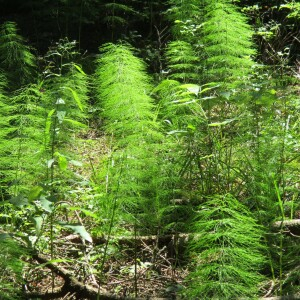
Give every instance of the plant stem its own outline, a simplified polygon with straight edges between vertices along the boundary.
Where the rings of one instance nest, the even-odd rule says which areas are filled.
[[[100,280],[103,275],[104,264],[105,264],[107,253],[109,242],[110,242],[111,234],[113,227],[114,220],[117,206],[118,193],[120,185],[120,180],[122,173],[122,168],[121,166],[119,177],[119,179],[117,183],[117,189],[115,195],[115,196],[113,199],[113,205],[111,217],[109,227],[108,233],[105,245],[104,250],[102,261],[100,267]],[[97,300],[100,300],[100,290],[101,284],[99,281],[98,289]]]

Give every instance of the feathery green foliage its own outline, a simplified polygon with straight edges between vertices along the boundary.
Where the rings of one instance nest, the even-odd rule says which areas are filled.
[[[199,75],[197,73],[197,68],[198,58],[194,52],[193,48],[188,42],[182,41],[175,41],[168,44],[166,51],[166,55],[168,66],[170,69],[170,74],[168,78],[178,80],[183,83],[190,83],[199,79]]]
[[[39,66],[44,69],[39,76],[39,82],[35,77],[35,60],[24,40],[18,33],[15,23],[7,22],[0,27],[0,177],[1,193],[0,210],[1,228],[11,232],[16,229],[18,237],[35,250],[42,249],[54,259],[59,246],[53,241],[61,234],[60,229],[72,230],[88,243],[93,241],[83,225],[86,216],[92,231],[107,234],[134,233],[136,242],[138,234],[157,234],[150,267],[143,273],[144,263],[138,256],[136,243],[135,252],[134,288],[137,297],[139,275],[157,279],[157,260],[159,256],[175,268],[178,264],[177,233],[194,231],[194,238],[187,250],[192,272],[187,278],[187,288],[184,294],[188,299],[223,299],[256,298],[264,279],[259,273],[260,268],[270,277],[263,289],[271,294],[286,295],[299,292],[299,248],[292,232],[288,237],[282,225],[276,233],[269,231],[274,221],[297,217],[299,207],[299,109],[298,70],[289,64],[297,61],[299,8],[293,1],[279,1],[276,7],[262,6],[262,1],[246,10],[256,23],[258,47],[266,50],[257,56],[260,60],[272,62],[273,68],[254,66],[251,56],[256,54],[251,41],[252,31],[240,9],[247,1],[213,0],[117,1],[77,0],[72,5],[70,0],[59,0],[52,4],[47,0],[25,2],[21,11],[33,11],[34,25],[50,11],[52,17],[43,22],[45,28],[54,21],[42,37],[40,28],[36,27],[36,39],[33,43],[44,52],[49,45],[44,41],[65,34],[70,36],[59,40],[44,56],[39,53]],[[0,233],[0,298],[17,299],[16,289],[21,281],[22,267],[18,258],[23,250]],[[102,283],[111,238],[107,238],[104,251],[93,250],[86,254],[84,262],[79,258],[84,277],[95,274]],[[89,42],[88,52],[93,53],[100,40],[90,38],[95,30],[100,39],[113,41],[122,36],[124,40],[137,42],[143,50],[134,49],[127,44],[105,44],[95,65],[90,55],[81,56],[77,49]],[[169,245],[160,250],[160,234],[174,233],[175,260],[160,255]],[[87,63],[91,71],[96,67],[94,99],[89,97],[90,85],[81,63]],[[97,122],[101,127],[84,132],[87,119],[86,113],[89,101],[94,104],[91,110],[100,119],[91,121],[92,127]],[[146,73],[159,64],[158,86],[153,90],[152,80]],[[91,253],[96,262],[102,259],[98,274],[88,268],[88,257]],[[272,21],[275,14],[285,17],[283,25]],[[80,225],[69,222],[71,212],[75,212]],[[81,158],[77,159],[76,150],[82,152],[84,165],[77,171]],[[147,56],[150,69],[134,53]],[[267,254],[269,265],[265,263],[261,250]],[[80,45],[72,40],[78,33]],[[258,223],[268,231],[265,236]],[[39,11],[48,2],[47,10]],[[97,213],[82,208],[96,209]],[[166,7],[166,13],[157,14]],[[260,244],[266,242],[267,250]]]
[[[111,39],[113,43],[119,31],[121,27],[121,33],[123,30],[123,32],[127,30],[129,24],[132,19],[132,16],[135,16],[139,13],[127,2],[129,1],[118,1],[115,0],[111,1],[106,2],[108,3],[103,4],[103,10],[105,11],[105,15],[102,20],[103,21],[104,21],[111,30]]]
[[[297,113],[288,113],[297,111],[297,97],[293,96],[286,87],[281,90],[274,90],[274,81],[263,82],[261,76],[259,82],[255,84],[248,105],[248,116],[244,118],[243,122],[248,122],[241,124],[245,131],[245,136],[249,148],[241,150],[247,163],[244,167],[244,177],[247,205],[252,208],[255,215],[261,224],[268,226],[276,220],[284,220],[288,218],[295,218],[295,212],[299,206],[299,197],[297,183],[299,175],[299,161],[297,157],[297,151],[299,136],[298,124],[299,118]],[[283,228],[278,232],[266,236],[269,252],[270,269],[274,280],[278,277],[278,283],[274,289],[281,295],[298,291],[293,286],[297,270],[295,262],[291,257],[299,255],[294,241],[285,235]],[[285,280],[290,281],[286,286]]]
[[[102,114],[108,121],[106,127],[109,133],[114,135],[117,139],[118,147],[125,147],[129,142],[136,143],[141,143],[143,142],[134,138],[137,135],[143,136],[144,139],[155,137],[155,116],[153,112],[154,107],[151,99],[148,95],[151,89],[149,78],[145,73],[145,66],[141,61],[132,55],[132,50],[128,46],[108,44],[101,48],[103,53],[98,61],[97,75],[99,79],[98,87],[99,103],[103,110]]]
[[[30,82],[34,78],[36,66],[36,60],[34,56],[31,52],[29,47],[25,45],[24,39],[17,33],[17,25],[13,22],[7,22],[2,24],[0,28],[0,67],[5,73],[10,83],[9,87],[18,88],[22,85]]]
[[[201,4],[196,0],[168,0],[170,7],[167,12],[168,19],[174,22],[172,28],[173,35],[181,40],[189,42],[195,39],[195,32],[197,32],[201,26],[201,22],[203,22],[201,15]]]
[[[236,6],[230,0],[206,0],[204,10],[204,24],[202,30],[202,34],[201,43],[205,54],[203,66],[205,75],[207,81],[216,81],[235,82],[239,81],[250,72],[253,62],[250,56],[255,54],[251,40],[252,32],[250,27],[247,23],[246,18],[238,10]]]
[[[193,225],[195,236],[190,245],[190,254],[193,258],[194,268],[189,277],[187,293],[188,299],[229,299],[248,298],[253,299],[258,295],[259,284],[262,280],[262,276],[258,272],[262,267],[264,262],[264,258],[262,254],[263,247],[261,243],[262,235],[262,230],[258,225],[245,206],[244,206],[232,196],[228,194],[226,195],[216,195],[209,198],[206,202],[199,206]]]
[[[37,85],[30,85],[25,88],[18,90],[11,99],[5,98],[1,112],[1,117],[3,124],[3,130],[1,130],[0,153],[1,153],[0,166],[2,177],[2,184],[6,185],[8,190],[15,195],[22,191],[27,190],[39,180],[41,173],[41,162],[43,143],[43,131],[45,110],[42,105],[42,94]]]
[[[21,229],[23,238],[28,235],[27,230],[37,233],[34,237],[26,240],[31,247],[35,247],[42,234],[41,229],[50,218],[51,241],[53,239],[54,203],[65,198],[65,191],[78,180],[74,174],[75,156],[72,150],[77,133],[86,127],[84,123],[87,104],[87,77],[79,65],[72,63],[70,57],[75,44],[65,46],[60,43],[53,60],[53,55],[47,55],[48,65],[47,70],[44,74],[44,79],[41,83],[27,85],[14,92],[11,98],[4,98],[1,103],[3,108],[1,111],[4,130],[1,131],[0,148],[1,157],[0,161],[1,179],[1,187],[5,190],[6,196],[10,203],[1,203],[6,211],[5,215],[10,221],[10,230],[17,226]],[[53,243],[50,242],[51,255],[53,255]],[[60,59],[56,61],[58,55]],[[60,73],[55,73],[56,69]]]
[[[1,156],[5,156],[5,150],[7,150],[3,147],[3,143],[6,141],[6,137],[13,131],[9,123],[9,117],[11,113],[11,106],[6,103],[8,99],[4,96],[3,91],[7,85],[7,81],[5,75],[0,72],[0,117],[1,115],[0,122],[0,128],[1,126],[0,135],[0,154]],[[4,194],[6,193],[5,188],[6,184],[3,184],[4,179],[4,175],[3,171],[0,171],[1,189],[1,196],[3,200],[4,198]]]
[[[72,137],[76,137],[76,134],[86,128],[86,124],[88,93],[88,77],[79,65],[73,62],[78,58],[79,54],[75,48],[76,42],[69,42],[68,39],[62,39],[46,54],[47,64],[44,74],[45,77],[43,83],[44,105],[47,109],[47,113],[45,127],[45,149],[48,154],[48,159],[54,159],[53,155],[57,151],[67,156],[71,154],[69,149],[73,141]]]
[[[107,23],[113,27],[117,26],[118,25],[123,25],[127,24],[128,20],[127,20],[123,17],[126,16],[135,12],[133,8],[130,6],[126,4],[118,3],[115,1],[114,2],[110,2],[103,5],[107,13],[107,15],[104,19]]]
[[[2,94],[7,87],[7,83],[8,85],[7,79],[2,70],[0,70],[0,93]]]
[[[24,248],[20,247],[9,235],[4,233],[0,233],[0,280],[1,300],[13,300],[21,298],[20,286],[20,282],[22,282],[22,274],[24,263],[21,259],[21,256],[24,256],[26,253]]]
[[[145,73],[145,66],[142,61],[133,55],[131,47],[121,44],[107,44],[100,49],[102,54],[98,60],[97,78],[99,106],[102,110],[102,115],[105,119],[105,127],[107,131],[113,138],[112,142],[114,151],[109,163],[109,172],[106,176],[108,181],[108,197],[116,197],[120,211],[119,217],[127,211],[143,223],[151,219],[151,227],[158,221],[158,211],[160,204],[160,195],[156,193],[162,183],[159,183],[159,172],[158,145],[161,141],[158,125],[155,120],[154,106],[149,94],[151,87],[149,78]],[[146,218],[142,221],[137,215],[142,215]]]
[[[54,152],[67,149],[67,145],[63,144],[67,137],[74,134],[74,130],[86,127],[81,121],[83,120],[86,95],[86,82],[83,77],[78,71],[74,71],[68,79],[59,77],[59,82],[45,82],[44,85],[30,85],[16,92],[13,98],[2,101],[2,116],[3,130],[1,130],[1,135],[0,150],[1,154],[0,165],[2,177],[2,182],[12,194],[16,195],[21,192],[29,191],[35,185],[46,179],[47,161],[53,158]],[[49,113],[53,110],[51,117]]]

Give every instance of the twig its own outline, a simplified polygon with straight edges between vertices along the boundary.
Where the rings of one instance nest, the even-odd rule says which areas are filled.
[[[38,254],[33,256],[34,259],[43,264],[57,275],[63,278],[65,282],[62,288],[58,291],[54,293],[41,294],[35,293],[27,293],[26,296],[29,297],[41,297],[44,299],[57,299],[57,297],[62,297],[66,295],[64,294],[70,293],[74,293],[78,299],[83,299],[85,298],[93,300],[97,298],[98,294],[98,289],[92,287],[84,284],[76,279],[72,274],[62,267],[58,266],[54,263],[50,262],[47,257],[41,254]],[[104,300],[118,300],[123,298],[113,295],[109,294],[105,292],[100,295],[99,299]]]

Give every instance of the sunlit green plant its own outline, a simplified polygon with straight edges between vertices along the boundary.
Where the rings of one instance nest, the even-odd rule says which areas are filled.
[[[24,263],[21,259],[22,256],[26,255],[26,249],[23,248],[16,242],[6,233],[0,233],[0,279],[1,299],[6,300],[10,300],[21,299],[22,274]]]
[[[158,124],[155,119],[154,106],[153,101],[149,95],[151,88],[150,78],[145,73],[145,65],[141,60],[133,55],[133,49],[127,45],[119,44],[108,44],[100,48],[102,54],[99,59],[96,75],[97,79],[99,106],[102,110],[102,115],[105,119],[106,132],[112,136],[113,151],[108,163],[106,197],[112,198],[117,197],[117,207],[120,211],[115,217],[122,218],[130,216],[139,219],[138,215],[143,214],[140,225],[149,229],[158,222],[158,210],[160,206],[161,195],[157,193],[161,188],[159,176],[159,145],[161,141]],[[107,206],[110,200],[103,200],[103,204]],[[146,226],[144,224],[148,219],[150,223]]]
[[[169,78],[178,80],[183,83],[191,83],[199,80],[199,74],[197,74],[197,68],[198,58],[196,54],[191,45],[187,42],[178,40],[178,41],[171,42],[168,46],[166,50],[166,56],[168,64],[169,71],[170,73]]]
[[[262,253],[263,247],[261,242],[263,233],[262,228],[258,225],[247,208],[231,195],[229,194],[211,196],[199,207],[192,225],[194,232],[194,237],[189,246],[189,254],[192,259],[192,269],[187,282],[188,286],[185,295],[190,299],[232,299],[247,298],[254,299],[258,296],[259,286],[263,278],[259,273],[264,264],[264,257]]]
[[[167,11],[167,18],[173,22],[172,31],[173,35],[178,39],[191,42],[190,41],[195,39],[195,34],[201,26],[202,19],[201,6],[198,1],[192,0],[168,0],[170,7]]]
[[[21,87],[21,85],[29,83],[34,77],[36,70],[36,59],[32,53],[30,47],[26,45],[23,37],[19,35],[17,31],[17,27],[16,23],[12,22],[6,22],[0,26],[0,67],[5,73],[10,83],[9,88],[14,89]]]
[[[204,63],[203,65],[206,76],[209,81],[224,81],[228,82],[233,81],[237,81],[249,73],[253,64],[251,57],[255,52],[252,46],[251,38],[252,34],[251,28],[247,23],[246,18],[238,10],[235,4],[227,0],[214,0],[212,1],[205,1],[204,14],[204,24],[202,30],[202,36],[201,41],[203,44],[203,48],[205,55]]]

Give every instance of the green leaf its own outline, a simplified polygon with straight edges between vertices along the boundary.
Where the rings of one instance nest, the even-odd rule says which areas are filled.
[[[78,107],[82,112],[83,110],[83,105],[76,91],[73,89],[69,87],[64,87],[68,90],[71,91],[73,97]]]
[[[191,124],[189,124],[188,123],[187,128],[193,131],[197,130],[196,129],[196,127]]]
[[[57,118],[60,124],[63,122],[66,114],[66,111],[57,111]]]
[[[50,132],[51,124],[52,123],[51,118],[55,111],[55,109],[52,109],[48,114],[45,127],[45,132],[46,136],[50,136]]]
[[[221,92],[220,95],[222,96],[227,100],[229,100],[231,95],[231,92],[227,92],[229,91],[225,92]]]
[[[177,103],[181,104],[185,104],[194,103],[195,101],[196,100],[189,98],[191,97],[184,97],[186,98],[181,97],[180,99],[172,101],[172,103],[177,104]],[[183,94],[180,96],[184,96]]]
[[[269,93],[265,93],[261,95],[259,95],[261,96],[257,98],[255,102],[257,103],[255,104],[269,106],[273,105],[273,104],[277,99],[275,95],[276,94]]]
[[[69,163],[75,166],[82,167],[83,165],[83,163],[79,161],[74,160],[70,160]]]
[[[69,207],[70,212],[71,211],[75,211],[75,210],[83,212],[85,215],[91,217],[95,219],[99,219],[99,216],[93,212],[89,210],[83,209],[79,207]]]
[[[66,170],[68,165],[68,161],[66,157],[58,152],[55,152],[54,156],[57,157],[58,166],[61,171]]]
[[[170,135],[178,133],[185,133],[188,131],[184,130],[173,130],[166,133],[169,135]]]
[[[35,222],[35,225],[37,234],[39,234],[41,230],[43,222],[43,218],[41,216],[37,216],[33,218]]]
[[[65,103],[65,102],[62,98],[59,98],[58,100],[57,98],[56,105],[64,105]]]
[[[79,65],[75,64],[74,62],[73,65],[82,75],[86,75],[86,74]]]
[[[49,159],[47,162],[48,169],[49,168],[51,168],[55,160],[53,159]]]
[[[65,259],[56,259],[50,260],[45,263],[40,264],[40,263],[34,267],[36,269],[43,268],[48,265],[56,263],[70,262],[74,262],[70,259],[63,258]]]
[[[58,159],[58,165],[60,170],[66,170],[68,165],[68,162],[66,157],[64,156],[59,156]]]
[[[29,201],[32,201],[37,199],[40,195],[43,190],[44,189],[40,186],[36,186],[32,188],[29,193],[28,197]]]
[[[200,90],[200,86],[195,84],[183,84],[185,85],[181,85],[180,88],[186,89],[191,93],[196,94],[194,95],[198,96]]]
[[[216,127],[225,125],[234,121],[236,119],[229,119],[222,122],[219,122],[211,123],[207,126],[211,127]]]
[[[285,214],[284,211],[283,202],[281,198],[281,196],[277,182],[274,179],[274,185],[278,201],[278,203],[280,208],[282,220],[286,219],[285,218]]]
[[[75,224],[68,224],[58,223],[64,228],[68,228],[72,230],[75,234],[79,234],[83,239],[91,243],[93,242],[92,238],[89,233],[88,233],[83,225]]]
[[[87,126],[81,122],[67,118],[64,119],[65,123],[68,123],[73,126],[77,127],[86,128]]]
[[[49,213],[52,213],[54,209],[53,203],[45,198],[46,197],[41,197],[39,200],[39,202],[43,210]]]
[[[212,87],[209,87],[201,89],[200,94],[205,92],[210,91],[217,88],[218,87],[220,86],[218,85],[216,85]]]
[[[24,195],[20,194],[15,197],[12,197],[9,201],[9,202],[18,207],[21,207],[27,204],[28,204],[28,200]]]
[[[5,233],[0,233],[0,242],[9,238],[11,238],[9,234]]]

